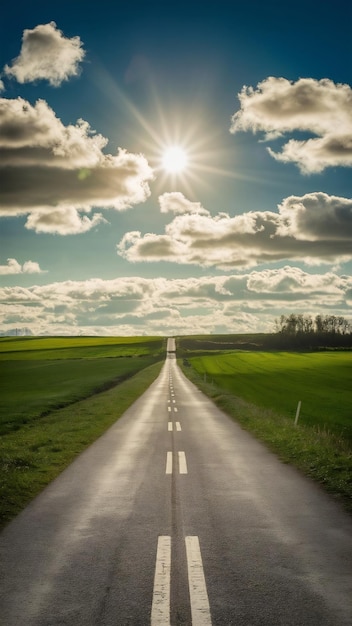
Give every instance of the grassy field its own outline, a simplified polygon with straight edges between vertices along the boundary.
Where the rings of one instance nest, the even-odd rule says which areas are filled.
[[[0,360],[31,360],[68,359],[72,358],[77,359],[125,357],[146,355],[151,356],[157,356],[166,352],[166,340],[160,337],[2,337],[0,341]]]
[[[102,434],[151,383],[159,373],[165,355],[165,343],[163,338],[74,338],[6,339],[0,340],[0,379],[1,383],[0,416],[0,526],[13,517],[47,484],[71,462],[75,456]]]
[[[271,448],[283,461],[293,464],[310,477],[320,483],[352,513],[352,392],[350,386],[352,367],[352,354],[347,352],[288,353],[238,352],[191,357],[181,366],[186,375],[222,409]],[[294,427],[294,419],[298,400],[303,401],[298,425]]]
[[[352,440],[352,352],[291,353],[263,352],[234,352],[209,356],[191,358],[192,366],[201,376],[205,375],[219,387],[263,408],[272,409],[294,419],[298,402],[302,402],[299,420],[308,425],[325,429]]]
[[[49,412],[87,397],[110,386],[118,383],[140,370],[152,364],[164,354],[164,341],[160,338],[112,338],[57,338],[8,338],[0,340],[0,374],[1,386],[0,409],[0,435],[16,430]]]

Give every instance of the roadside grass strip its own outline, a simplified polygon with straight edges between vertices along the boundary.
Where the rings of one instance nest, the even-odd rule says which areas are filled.
[[[204,372],[200,372],[189,366],[184,367],[180,361],[180,366],[186,376],[221,409],[275,452],[283,462],[290,463],[300,469],[303,473],[319,483],[333,496],[340,501],[347,511],[352,512],[352,447],[350,439],[317,424],[307,424],[299,420],[295,427],[293,416],[289,417],[276,410],[261,407],[222,387],[220,377],[215,384],[208,369],[207,383],[204,379]],[[336,403],[340,400],[337,394]],[[315,392],[319,395],[319,389]]]
[[[150,385],[160,373],[163,361],[159,362],[143,369],[130,378],[106,391],[95,395],[33,420],[0,438],[0,527],[2,527],[18,513],[81,452],[103,434]],[[144,360],[139,359],[140,367],[144,366]]]

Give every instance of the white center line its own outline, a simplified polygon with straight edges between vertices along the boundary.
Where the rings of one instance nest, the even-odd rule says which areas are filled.
[[[187,467],[185,452],[184,451],[180,451],[178,452],[179,464],[179,473],[182,474],[188,474]]]
[[[172,464],[173,466],[172,452],[170,451],[167,452],[166,469],[166,474],[172,474]]]
[[[168,431],[172,431],[173,429],[173,424],[172,422],[168,422]]]
[[[174,412],[178,412],[178,411],[177,407],[174,407]]]
[[[168,406],[168,411],[171,412],[171,408],[172,407]]]
[[[171,401],[174,403],[177,401],[174,399]]]
[[[192,626],[212,626],[208,595],[206,586],[198,536],[186,536],[185,539],[186,544],[187,562],[189,586],[191,607],[192,622]]]
[[[180,422],[177,421],[176,424],[176,429],[177,431],[181,431],[181,426]]]
[[[170,583],[171,561],[171,537],[167,536],[159,536],[158,541],[154,582],[153,597],[151,615],[151,626],[170,626]]]

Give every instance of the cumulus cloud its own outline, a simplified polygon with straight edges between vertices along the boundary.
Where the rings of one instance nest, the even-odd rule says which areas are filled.
[[[132,262],[143,261],[166,261],[184,264],[193,264],[205,267],[213,266],[227,270],[246,267],[252,267],[258,264],[286,260],[298,260],[311,264],[332,263],[352,259],[352,200],[319,192],[303,195],[302,197],[290,196],[279,205],[277,213],[266,211],[262,212],[254,211],[231,217],[223,212],[214,217],[207,212],[177,215],[165,228],[165,233],[160,235],[149,233],[143,235],[138,231],[127,232],[118,245],[117,250],[120,255]]]
[[[148,182],[153,178],[153,173],[143,155],[129,153],[119,147],[117,155],[105,154],[103,150],[107,143],[107,139],[93,131],[85,120],[80,120],[76,123],[65,126],[45,101],[39,99],[34,106],[22,98],[12,99],[0,98],[0,216],[14,216],[22,214],[30,214],[26,226],[40,232],[50,232],[63,234],[84,232],[104,220],[99,213],[90,218],[80,216],[79,212],[90,212],[93,208],[123,210],[146,200],[150,194]]]
[[[42,270],[37,262],[27,261],[22,265],[14,258],[7,258],[7,265],[0,265],[0,275],[28,274],[41,273],[45,272]]]
[[[47,233],[64,235],[75,234],[80,234],[88,231],[100,223],[106,222],[101,213],[95,213],[91,219],[86,216],[80,216],[74,207],[63,207],[63,209],[57,211],[53,210],[49,212],[35,212],[29,215],[26,224],[26,228],[34,230],[38,233]]]
[[[176,214],[194,213],[198,214],[209,215],[209,212],[203,208],[200,202],[193,202],[189,200],[180,192],[166,192],[159,197],[160,211],[163,213],[172,212]]]
[[[46,80],[53,86],[59,86],[62,82],[79,73],[79,64],[83,59],[85,55],[80,38],[77,36],[70,38],[65,37],[57,27],[54,21],[47,24],[41,24],[32,29],[24,29],[20,54],[10,65],[5,65],[4,71],[7,76],[14,77],[20,84],[40,80]]]
[[[291,139],[285,143],[280,153],[268,148],[269,153],[277,160],[296,163],[303,173],[318,173],[330,166],[352,166],[352,88],[346,84],[336,84],[328,79],[317,80],[310,78],[302,78],[294,82],[281,78],[269,77],[258,84],[256,88],[244,86],[239,95],[241,108],[233,115],[230,132],[235,133],[241,131],[264,132],[267,141],[295,131],[308,132],[316,136],[305,140]]]
[[[321,192],[305,194],[303,197],[291,196],[285,199],[279,207],[281,219],[281,223],[278,232],[279,235],[295,237],[298,240],[305,240],[313,242],[324,242],[328,243],[352,241],[352,199],[329,195]]]
[[[85,281],[68,281],[29,287],[0,287],[0,333],[12,328],[29,327],[33,333],[48,334],[107,334],[128,335],[145,334],[154,335],[194,333],[195,327],[200,333],[225,332],[244,332],[273,331],[275,317],[283,313],[294,311],[315,314],[330,308],[337,314],[346,315],[349,311],[352,288],[352,279],[332,272],[321,274],[309,274],[296,267],[285,267],[278,269],[255,271],[233,275],[207,276],[178,279],[129,277],[122,277],[111,280],[93,279]]]

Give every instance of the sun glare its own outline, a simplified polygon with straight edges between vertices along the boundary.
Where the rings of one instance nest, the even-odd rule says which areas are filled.
[[[188,161],[187,155],[181,147],[173,146],[166,149],[163,155],[162,160],[162,166],[164,170],[171,173],[175,173],[182,172],[186,168]]]

